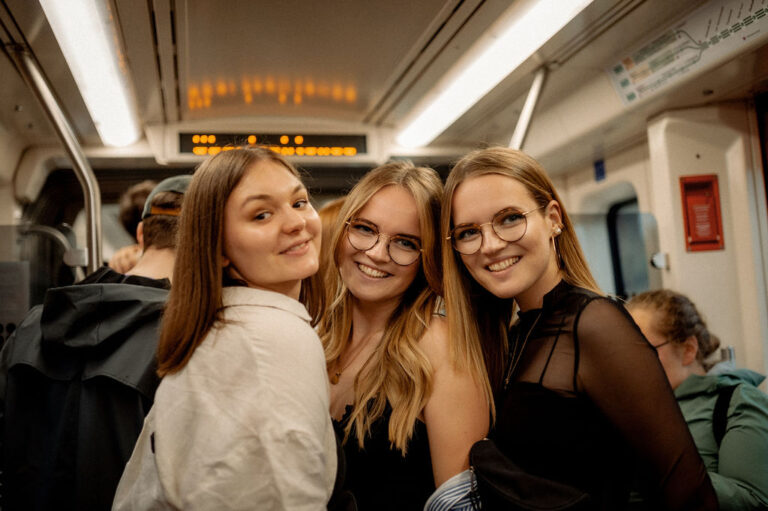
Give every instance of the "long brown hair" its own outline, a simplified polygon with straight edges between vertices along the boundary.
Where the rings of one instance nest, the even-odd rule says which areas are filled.
[[[222,268],[224,212],[227,200],[248,169],[263,161],[271,161],[280,165],[300,179],[298,172],[289,162],[271,150],[256,147],[224,151],[204,161],[196,171],[184,198],[179,227],[179,233],[172,285],[162,322],[158,348],[158,373],[161,377],[181,370],[187,363],[210,329],[218,319],[222,304],[222,289],[224,285],[224,273]],[[313,316],[319,316],[320,312],[312,309],[312,304],[305,303]],[[302,283],[302,298],[306,293],[304,287]]]
[[[392,409],[389,425],[389,441],[405,455],[415,421],[423,409],[431,393],[432,383],[432,370],[428,360],[417,345],[425,332],[436,308],[441,285],[439,229],[439,213],[442,184],[434,169],[413,166],[410,162],[401,161],[387,164],[372,170],[358,182],[345,199],[336,221],[330,243],[334,250],[334,260],[338,266],[344,242],[346,222],[355,216],[378,191],[387,186],[400,186],[412,195],[417,205],[421,232],[422,252],[419,272],[393,313],[380,342],[355,379],[354,389],[355,399],[353,409],[345,428],[345,441],[354,426],[360,448],[374,421],[383,414],[388,402]],[[329,309],[319,324],[319,333],[325,349],[326,360],[329,370],[336,364],[349,341],[352,329],[352,297],[339,274],[334,272],[335,283],[329,291]]]
[[[718,337],[709,331],[705,320],[693,302],[685,295],[666,289],[643,292],[634,296],[627,302],[627,307],[630,311],[634,308],[648,308],[654,312],[653,321],[655,328],[667,339],[677,344],[683,344],[689,337],[693,336],[697,339],[698,347],[696,358],[705,370],[709,370],[712,365],[705,360],[720,347],[720,341]]]
[[[551,181],[542,167],[536,160],[518,150],[500,147],[476,150],[463,157],[454,167],[448,177],[443,195],[441,222],[445,300],[450,334],[452,338],[467,339],[467,353],[460,354],[475,364],[483,364],[488,374],[490,388],[496,389],[500,383],[508,348],[507,334],[515,308],[512,299],[499,299],[478,284],[465,267],[458,254],[452,248],[449,237],[452,227],[452,201],[456,188],[468,178],[486,174],[498,174],[510,177],[523,185],[538,205],[544,207],[554,200],[559,204],[561,213],[562,233],[555,238],[555,249],[559,257],[558,263],[564,280],[572,284],[602,294],[588,267],[570,219]]]

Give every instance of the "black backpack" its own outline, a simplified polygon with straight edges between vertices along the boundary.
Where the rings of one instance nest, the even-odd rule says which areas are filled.
[[[716,401],[713,413],[713,420],[712,424],[714,437],[718,447],[719,447],[726,431],[727,423],[727,414],[732,395],[738,385],[733,385],[721,389]]]

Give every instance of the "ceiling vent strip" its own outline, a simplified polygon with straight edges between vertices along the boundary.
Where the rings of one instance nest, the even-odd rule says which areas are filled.
[[[157,54],[166,122],[177,122],[181,120],[181,115],[178,70],[177,49],[175,23],[175,6],[173,0],[153,0],[153,12],[155,35],[157,43]]]

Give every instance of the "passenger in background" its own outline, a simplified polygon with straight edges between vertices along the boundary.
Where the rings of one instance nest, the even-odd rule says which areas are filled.
[[[126,276],[104,266],[75,285],[48,290],[43,305],[33,309],[6,345],[0,356],[0,437],[2,441],[2,510],[55,509],[110,510],[117,485],[152,403],[159,380],[156,373],[157,330],[173,272],[177,225],[183,196],[192,176],[177,176],[161,182],[148,197],[142,222],[137,226],[137,237],[144,254],[138,263]]]
[[[707,375],[708,364],[706,360],[719,346],[719,339],[709,332],[706,323],[694,304],[685,296],[669,290],[658,290],[639,294],[628,302],[628,309],[648,340],[655,348],[701,455],[708,470],[722,510],[749,510],[768,509],[768,397],[756,388],[766,377],[746,369],[735,369],[716,375]]]
[[[326,507],[336,475],[336,443],[328,411],[329,397],[322,347],[300,298],[303,280],[317,272],[321,224],[296,170],[280,156],[263,148],[224,151],[205,161],[195,173],[182,211],[175,278],[163,320],[158,353],[158,374],[163,378],[135,449],[118,487],[113,509],[271,509],[316,510]]]
[[[141,221],[146,199],[156,185],[154,181],[146,180],[132,186],[122,194],[119,200],[119,219],[125,230],[138,243],[119,248],[110,259],[109,267],[118,272],[125,273],[131,269],[138,261],[141,255],[141,249],[136,236],[138,225]]]
[[[368,173],[347,195],[329,241],[338,271],[319,330],[325,349],[327,368],[331,383],[331,414],[345,441],[348,485],[361,510],[421,510],[436,486],[468,468],[468,454],[470,446],[488,432],[490,393],[484,394],[482,366],[468,364],[460,341],[451,346],[446,335],[445,320],[437,315],[440,289],[439,201],[442,187],[438,174],[432,169],[412,166],[409,162],[388,163]]]
[[[527,505],[564,509],[624,510],[637,459],[652,480],[657,509],[716,509],[717,503],[712,486],[655,353],[621,305],[602,296],[583,257],[573,226],[552,184],[540,164],[520,151],[506,148],[490,148],[469,153],[456,164],[446,181],[442,214],[444,289],[451,338],[466,339],[482,353],[496,400],[496,424],[490,436],[497,446],[486,442],[473,447],[488,459],[490,450],[516,465],[516,478],[496,480],[501,487],[529,490],[515,498]],[[477,478],[485,509],[505,508],[510,503],[493,499],[481,477]],[[554,503],[553,486],[569,498]],[[482,475],[486,467],[474,462],[475,472]],[[540,490],[530,491],[532,479]],[[510,329],[516,311],[519,317]]]

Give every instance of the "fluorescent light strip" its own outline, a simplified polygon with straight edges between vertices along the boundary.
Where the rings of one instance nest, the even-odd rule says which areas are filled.
[[[110,146],[125,146],[136,142],[141,136],[133,97],[125,62],[121,56],[116,42],[117,34],[105,2],[98,0],[40,0],[41,5],[79,89],[91,117],[103,143]]]
[[[429,95],[435,98],[422,103],[423,108],[396,137],[396,142],[403,147],[419,147],[427,145],[527,59],[589,4],[593,0],[530,0],[525,4],[519,1],[511,8],[522,9],[496,39],[491,33],[489,45],[461,70],[453,70],[457,77],[442,90],[438,88]]]

